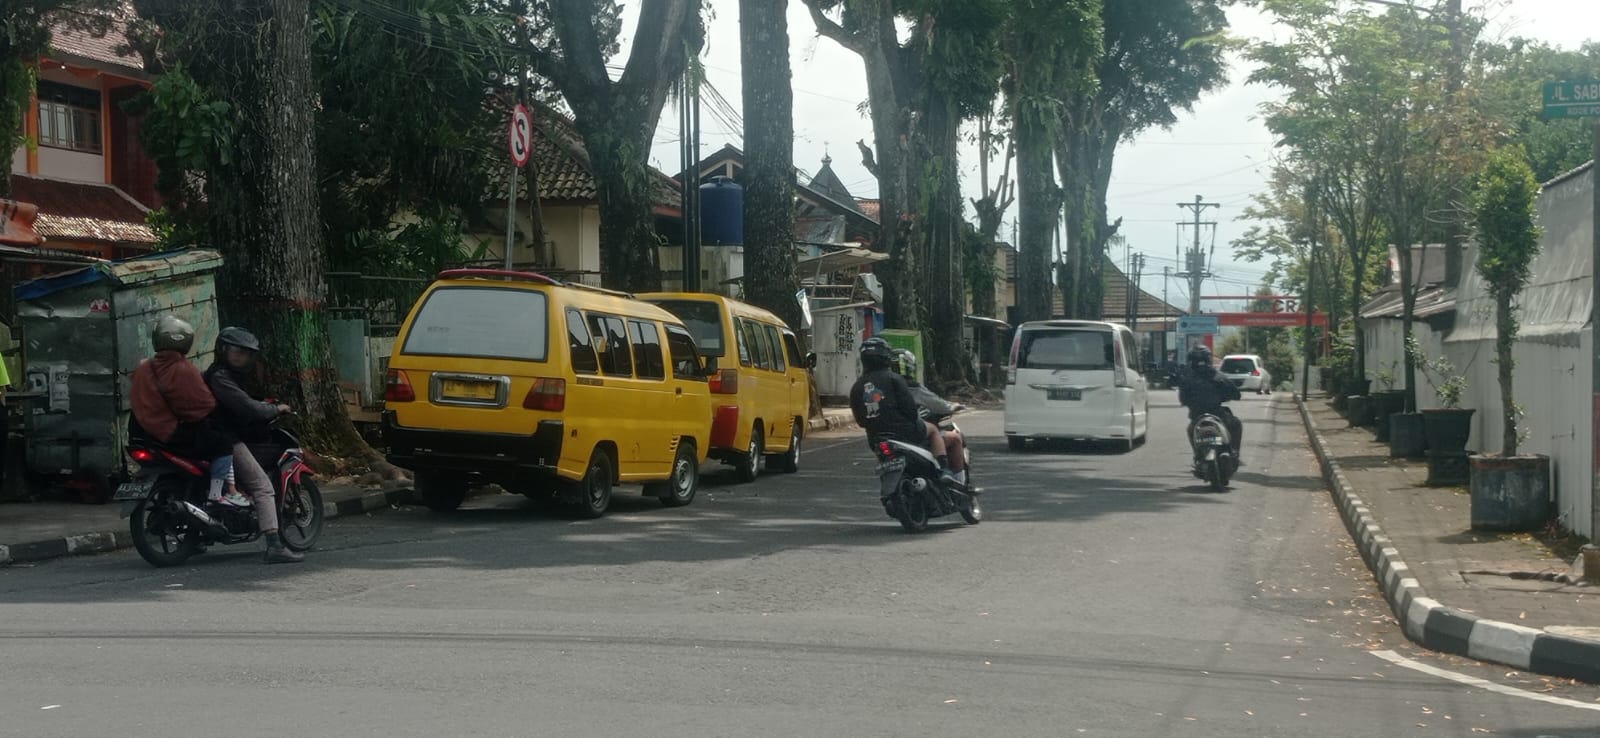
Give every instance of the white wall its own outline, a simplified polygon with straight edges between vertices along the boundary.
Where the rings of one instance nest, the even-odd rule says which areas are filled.
[[[13,155],[11,171],[14,174],[27,174],[27,146],[22,146],[17,148]]]
[[[101,183],[106,182],[103,156],[41,146],[38,149],[39,175],[47,178],[70,181]]]

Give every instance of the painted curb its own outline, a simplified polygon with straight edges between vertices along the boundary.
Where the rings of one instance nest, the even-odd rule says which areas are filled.
[[[123,530],[103,531],[15,544],[0,544],[0,566],[39,562],[66,556],[102,553],[132,547],[130,532]],[[324,503],[324,516],[329,519],[343,516],[358,515],[387,509],[391,506],[410,503],[412,499],[412,491],[408,487],[388,490],[369,492],[359,497]]]
[[[1571,638],[1515,624],[1485,619],[1430,599],[1364,502],[1356,494],[1336,459],[1332,458],[1305,402],[1296,396],[1296,404],[1327,483],[1349,531],[1408,638],[1429,650],[1498,663],[1541,674],[1600,684],[1600,642]]]

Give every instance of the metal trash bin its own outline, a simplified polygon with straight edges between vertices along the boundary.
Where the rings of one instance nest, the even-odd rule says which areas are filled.
[[[160,315],[171,313],[195,325],[195,363],[207,365],[218,330],[214,273],[223,263],[218,251],[195,249],[106,262],[23,282],[15,287],[19,325],[23,333],[23,382],[41,396],[29,405],[24,417],[26,463],[33,474],[77,489],[87,497],[98,497],[130,470],[125,453],[129,374],[152,353],[151,326]]]

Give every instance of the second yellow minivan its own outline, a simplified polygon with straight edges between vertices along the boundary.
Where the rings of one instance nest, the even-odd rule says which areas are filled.
[[[564,283],[536,273],[467,269],[442,272],[415,304],[396,338],[386,377],[384,432],[391,464],[415,471],[417,493],[425,505],[444,512],[460,506],[469,487],[495,483],[538,500],[562,499],[586,517],[602,516],[610,505],[614,484],[639,483],[666,505],[688,505],[696,495],[700,468],[712,445],[709,374],[684,323],[669,312],[624,294]]]
[[[658,305],[680,318],[694,337],[701,354],[720,363],[721,369],[710,376],[712,430],[710,456],[733,466],[743,482],[755,481],[764,465],[790,473],[798,471],[811,395],[810,358],[801,354],[799,340],[785,322],[767,310],[719,295],[700,293],[651,293],[639,295],[639,299]]]

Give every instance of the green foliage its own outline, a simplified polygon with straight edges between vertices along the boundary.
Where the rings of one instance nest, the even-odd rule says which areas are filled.
[[[1478,180],[1473,199],[1473,210],[1479,249],[1476,267],[1494,295],[1513,296],[1520,292],[1530,277],[1530,266],[1538,251],[1540,231],[1536,223],[1536,204],[1539,186],[1521,146],[1508,146],[1493,152]]]
[[[1278,329],[1273,331],[1267,342],[1263,358],[1267,369],[1276,382],[1288,382],[1294,377],[1296,364],[1296,352],[1288,330]]]
[[[239,122],[234,108],[229,102],[216,98],[187,73],[183,64],[174,64],[155,80],[150,90],[128,102],[129,112],[143,116],[141,135],[146,152],[156,161],[159,169],[157,187],[179,203],[192,202],[194,193],[184,191],[190,185],[189,174],[232,165],[236,138],[239,134]]]

